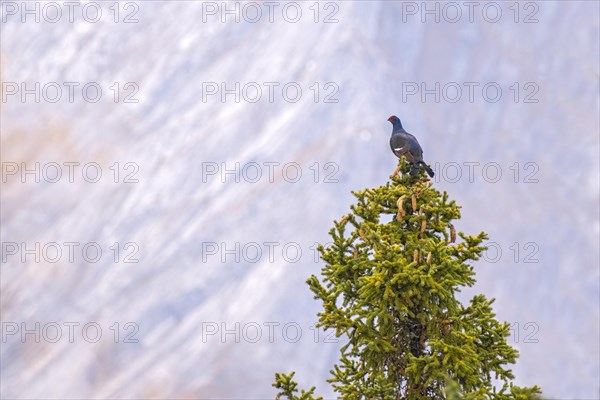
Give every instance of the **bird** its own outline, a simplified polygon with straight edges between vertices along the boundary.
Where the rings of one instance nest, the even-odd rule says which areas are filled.
[[[393,126],[392,134],[390,140],[390,145],[393,152],[398,158],[405,157],[413,166],[413,170],[409,173],[413,176],[417,175],[419,165],[423,165],[424,168],[429,176],[433,177],[434,173],[430,166],[425,163],[423,159],[423,151],[415,136],[412,135],[405,130],[404,129],[400,120],[397,116],[393,115],[388,118],[388,120]]]

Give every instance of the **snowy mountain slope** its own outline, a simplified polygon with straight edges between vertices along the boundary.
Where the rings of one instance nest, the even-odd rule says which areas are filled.
[[[429,164],[439,163],[437,187],[446,190],[464,207],[459,229],[473,233],[486,229],[503,250],[500,261],[478,263],[478,284],[464,296],[480,292],[496,298],[497,316],[514,324],[520,336],[512,341],[522,353],[514,370],[520,384],[540,384],[549,398],[597,398],[599,389],[598,306],[598,3],[579,2],[568,7],[559,2],[539,2],[538,24],[515,23],[507,3],[497,24],[478,17],[473,21],[420,23],[420,15],[408,16],[402,2],[339,2],[338,23],[314,23],[312,3],[299,3],[304,16],[294,24],[275,14],[275,21],[221,23],[218,17],[203,15],[203,2],[140,2],[136,24],[113,23],[106,5],[101,22],[20,23],[13,18],[2,24],[2,82],[98,82],[105,92],[100,101],[21,102],[12,98],[2,103],[2,162],[97,162],[104,176],[98,183],[65,179],[55,184],[8,177],[2,184],[2,243],[97,242],[104,251],[98,263],[86,262],[82,257],[53,263],[11,256],[2,265],[2,398],[272,398],[273,372],[295,370],[300,381],[331,397],[325,382],[339,346],[312,328],[318,308],[303,280],[320,269],[311,246],[326,240],[331,221],[346,213],[353,198],[349,191],[384,183],[397,162],[388,149],[389,114],[399,114],[407,130],[419,138]],[[413,83],[433,88],[435,84],[498,83],[504,93],[497,103],[486,101],[479,90],[471,103],[465,93],[457,103],[405,93]],[[57,343],[5,334],[9,323],[60,324],[63,336]],[[262,176],[256,183],[233,176],[206,175],[206,166],[232,169],[258,162]],[[304,93],[298,102],[286,101],[279,89],[270,103],[265,82],[296,83]],[[262,250],[256,263],[251,252],[237,262],[234,254],[207,254],[212,243],[235,249],[235,242]],[[241,99],[206,94],[207,85],[223,82],[230,88],[255,82]],[[113,102],[110,85],[136,82],[138,103]],[[103,329],[99,343],[89,343],[78,329],[93,321]],[[484,180],[482,165],[496,161],[503,175],[495,184]],[[137,263],[123,263],[129,241],[138,245]],[[138,183],[124,183],[127,162],[136,163]],[[524,183],[528,161],[538,166],[537,183]],[[529,81],[538,86],[537,103],[524,103]],[[536,263],[524,263],[527,242],[537,245]],[[283,165],[297,162],[303,176],[294,184],[294,165],[282,176]],[[452,163],[458,163],[464,176],[453,184]],[[464,162],[479,162],[471,183]],[[70,344],[65,322],[79,323]],[[113,162],[120,162],[119,184],[114,182]],[[336,103],[322,102],[337,86]],[[250,103],[256,87],[263,91],[260,101]],[[266,163],[278,163],[271,181]],[[517,264],[510,246],[516,242],[520,251]],[[266,243],[279,242],[271,259]],[[320,21],[331,11],[321,2]],[[511,88],[516,81],[520,90],[518,103]],[[110,246],[119,242],[119,263]],[[319,84],[319,102],[314,101],[314,83]],[[517,183],[510,167],[519,162]],[[292,251],[299,247],[303,253],[298,261]]]

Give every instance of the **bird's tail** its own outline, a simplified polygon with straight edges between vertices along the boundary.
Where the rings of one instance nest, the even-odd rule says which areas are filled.
[[[434,177],[434,173],[430,166],[426,164],[424,164],[424,167],[426,171],[430,177]]]
[[[425,163],[426,162],[420,161],[419,164],[423,165],[424,168],[427,173],[430,177],[434,177],[434,173],[430,166]]]

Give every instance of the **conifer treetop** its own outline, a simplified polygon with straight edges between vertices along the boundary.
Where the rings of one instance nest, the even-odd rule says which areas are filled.
[[[348,338],[341,350],[340,360],[331,371],[332,377],[328,380],[341,399],[383,399],[387,400],[448,399],[535,399],[540,391],[538,387],[522,388],[511,383],[514,377],[507,365],[515,362],[518,352],[507,343],[509,324],[497,322],[491,306],[493,302],[481,294],[473,297],[465,306],[454,297],[461,288],[475,284],[473,264],[487,247],[481,245],[488,237],[484,231],[476,235],[457,234],[453,222],[461,217],[460,208],[445,192],[439,192],[421,170],[416,176],[409,176],[410,165],[401,159],[398,168],[385,185],[353,192],[357,202],[350,207],[351,212],[335,222],[329,233],[332,239],[332,245],[318,247],[324,264],[320,279],[313,275],[306,282],[324,309],[319,313],[317,326],[335,331],[336,336]],[[276,374],[275,387],[282,390],[278,396],[292,400],[313,398],[314,388],[297,396],[292,375]]]

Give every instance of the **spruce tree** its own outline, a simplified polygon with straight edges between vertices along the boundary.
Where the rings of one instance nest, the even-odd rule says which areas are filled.
[[[333,244],[318,247],[324,264],[321,280],[313,275],[307,281],[310,289],[323,306],[317,326],[335,331],[336,336],[346,338],[339,362],[331,371],[332,377],[328,380],[340,399],[412,400],[417,399],[537,399],[540,390],[537,386],[522,388],[511,383],[514,377],[507,365],[515,362],[519,352],[507,343],[509,323],[498,323],[492,310],[493,301],[480,294],[473,297],[466,306],[455,298],[461,288],[475,283],[473,266],[469,263],[478,259],[486,248],[482,243],[488,238],[484,231],[473,237],[456,231],[453,222],[460,218],[460,208],[445,192],[440,193],[420,170],[417,176],[409,176],[410,165],[402,159],[395,172],[384,186],[353,192],[357,200],[349,214],[336,221],[330,232]],[[280,389],[276,399],[316,400],[314,387],[299,393],[292,374],[276,374],[275,388]]]

